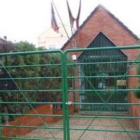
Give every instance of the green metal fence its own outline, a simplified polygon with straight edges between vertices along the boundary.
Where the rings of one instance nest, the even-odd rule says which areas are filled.
[[[117,134],[125,133],[126,135],[120,138],[135,140],[140,132],[137,128],[133,127],[133,123],[140,121],[140,116],[135,116],[133,111],[135,108],[135,113],[140,104],[131,101],[131,96],[139,92],[138,83],[138,79],[140,75],[130,71],[136,71],[140,62],[139,55],[134,59],[129,59],[127,55],[124,52],[132,51],[136,49],[140,49],[140,46],[126,47],[107,47],[78,49],[72,49],[64,51],[59,50],[49,51],[20,52],[12,53],[4,53],[0,54],[0,105],[1,109],[0,116],[0,139],[8,139],[6,140],[15,139],[34,139],[39,140],[52,139],[73,140],[80,139],[82,140],[87,138],[92,139],[98,135],[102,135],[102,132],[109,133],[119,133]],[[125,125],[125,121],[132,123],[130,128]],[[111,139],[108,134],[108,139]],[[38,60],[34,62],[35,58]],[[73,108],[75,113],[72,112]],[[100,139],[98,137],[94,139]]]

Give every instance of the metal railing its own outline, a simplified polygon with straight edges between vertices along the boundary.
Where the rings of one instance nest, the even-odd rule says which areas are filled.
[[[137,133],[140,133],[140,130],[124,125],[128,122],[135,123],[140,120],[140,116],[133,114],[133,110],[136,114],[136,109],[140,107],[140,103],[134,102],[133,103],[131,95],[136,95],[140,90],[138,80],[140,74],[136,72],[140,65],[139,55],[135,58],[131,59],[123,52],[130,50],[133,54],[133,50],[137,49],[139,52],[140,46],[127,46],[123,47],[105,47],[76,49],[72,49],[64,51],[59,50],[45,51],[20,52],[10,53],[0,53],[0,59],[0,85],[1,83],[0,92],[1,98],[0,105],[1,109],[0,116],[0,139],[30,139],[35,140],[56,139],[71,140],[82,139],[89,132],[95,135],[97,134],[93,132],[120,133],[126,133],[128,138],[133,140],[137,137]],[[38,61],[33,62],[32,58],[37,59],[35,58],[39,57]],[[5,57],[7,57],[8,62],[5,63]],[[115,54],[116,50],[121,52]],[[76,59],[72,60],[74,54]],[[78,113],[73,113],[72,109]],[[39,136],[41,132],[44,136]],[[113,54],[109,53],[113,51],[115,52]],[[43,132],[38,130],[44,130]]]

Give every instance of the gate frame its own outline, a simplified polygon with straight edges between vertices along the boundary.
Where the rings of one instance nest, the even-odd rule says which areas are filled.
[[[70,115],[69,112],[69,105],[71,104],[75,105],[79,105],[81,103],[76,103],[75,101],[72,103],[69,100],[69,95],[68,97],[69,92],[68,87],[68,69],[67,71],[68,57],[67,59],[68,53],[76,52],[75,53],[83,51],[87,51],[102,50],[108,50],[113,49],[111,50],[120,49],[120,50],[127,49],[140,49],[140,46],[127,46],[125,47],[109,47],[91,48],[86,48],[80,49],[82,48],[76,49],[69,49],[64,51],[58,50],[53,50],[39,51],[25,52],[7,53],[1,53],[0,56],[5,56],[22,55],[36,54],[47,53],[59,53],[61,57],[61,63],[60,61],[61,66],[61,70],[62,86],[62,90],[63,102],[62,100],[63,107],[62,105],[63,113],[62,117],[63,121],[63,136],[64,140],[70,140],[70,130],[81,130],[85,132],[86,131],[104,131],[109,132],[108,130],[92,129],[88,129],[74,128],[70,127],[70,117],[72,116],[81,118],[80,117],[79,115]],[[128,133],[129,132],[140,133],[140,129],[139,131],[134,130],[134,131],[127,130],[123,129],[125,130],[112,130],[112,132],[124,132]],[[140,105],[140,103],[128,103],[125,105]],[[0,127],[2,127],[1,122],[2,124],[1,119],[2,115],[0,110]],[[2,130],[0,130],[0,139],[2,139]],[[135,119],[137,118],[135,117],[125,117],[128,118]],[[140,117],[137,117],[139,120],[140,118]],[[0,105],[1,107],[1,103],[2,103],[1,101]],[[138,75],[133,75],[136,76]]]
[[[65,72],[67,72],[67,57],[68,53],[76,53],[80,52],[79,53],[84,51],[88,51],[103,50],[122,50],[129,49],[127,50],[132,49],[140,49],[140,46],[136,45],[137,46],[122,46],[116,47],[118,46],[112,47],[103,47],[87,48],[80,48],[68,49],[64,51],[64,58],[66,58],[65,65],[65,70],[66,68]],[[69,128],[68,127],[69,131],[72,130],[83,130],[85,134],[86,131],[98,131],[113,132],[126,132],[129,136],[131,139],[131,135],[129,135],[130,132],[135,133],[140,133],[140,130],[136,131],[138,130],[126,130],[125,127],[124,128],[122,124],[121,127],[122,125],[122,130],[111,130],[101,129],[103,130],[97,129],[88,129],[90,128],[86,129],[72,128],[71,128],[69,124],[69,120],[68,120],[67,124]],[[125,105],[131,106],[132,105],[140,105],[140,103],[125,103]],[[130,118],[128,119],[140,119],[140,115],[139,117],[125,117],[126,119]],[[75,100],[73,103],[74,107],[75,105],[79,105],[82,103],[77,102],[79,103],[75,103]],[[70,140],[70,132],[66,134],[68,135],[67,137],[68,139],[66,140]],[[140,52],[139,55],[132,61],[135,62],[140,55]],[[118,119],[113,113],[114,119],[116,119],[118,122],[119,117]],[[68,79],[67,73],[65,76],[67,76],[64,78]],[[68,92],[68,88],[66,91],[67,91],[66,94],[70,94]],[[78,115],[73,115],[77,118],[78,118]],[[136,73],[134,76],[137,77]],[[67,101],[69,100],[67,96],[66,99],[68,99]],[[106,103],[107,107],[109,104]],[[97,117],[99,116],[95,117],[95,118],[99,118]],[[132,90],[135,91],[135,89]],[[75,91],[74,89],[73,91]],[[127,101],[129,102],[129,100]],[[94,120],[94,117],[93,118]]]

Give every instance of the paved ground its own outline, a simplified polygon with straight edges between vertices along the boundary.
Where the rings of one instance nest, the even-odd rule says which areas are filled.
[[[130,130],[136,130],[132,122],[132,120],[120,120],[121,125],[119,124],[117,120],[109,119],[95,119],[94,121],[91,119],[75,119],[71,118],[70,121],[71,127],[82,128],[87,128],[89,124],[90,124],[89,128],[100,129],[109,129],[114,130],[119,129],[123,130],[122,125],[125,129]],[[125,133],[119,132],[110,132],[92,131],[86,131],[84,134],[84,131],[75,131],[73,130],[70,132],[71,140],[78,140],[81,135],[83,136],[79,139],[82,140],[140,140],[140,138],[138,138],[138,134],[134,133],[129,133],[123,132]],[[53,138],[53,136],[57,139],[63,140],[63,134],[61,130],[52,130],[50,131],[46,130],[42,130],[36,129],[26,135],[25,137],[32,138],[36,138],[49,139]],[[56,123],[48,126],[62,126],[62,120],[61,120]],[[50,133],[51,131],[51,135]]]

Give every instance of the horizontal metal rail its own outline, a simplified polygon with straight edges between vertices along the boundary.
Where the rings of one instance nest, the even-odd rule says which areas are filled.
[[[140,103],[120,103],[122,102],[118,103],[87,103],[81,102],[83,103],[79,102],[74,102],[71,104],[76,105],[140,105]],[[62,104],[62,102],[0,102],[0,104],[26,104],[28,103],[33,104],[37,104],[35,105],[39,104],[37,105],[48,104]],[[68,104],[67,102],[66,104]]]
[[[36,116],[36,114],[30,114],[16,113],[1,113],[2,116],[8,116],[6,115],[13,116]],[[57,114],[38,114],[39,117],[63,117],[63,115]]]
[[[96,91],[97,92],[115,92],[113,91],[119,92],[123,92],[136,91],[140,91],[140,89],[120,89],[116,87],[117,88],[111,89],[99,89],[101,90],[97,89],[91,89],[93,90],[85,89],[74,89],[76,90],[72,89],[68,90],[70,92],[75,92],[73,91],[79,92],[77,91],[82,92],[93,92],[94,95]]]
[[[2,139],[4,139],[8,140],[6,139],[10,140],[8,139],[14,140],[12,139],[17,140],[24,140],[22,139],[27,140],[47,140],[45,139],[47,138],[33,138],[19,137],[10,137],[2,136]],[[48,138],[47,139],[48,140],[54,140],[56,139]]]
[[[140,75],[119,75],[115,76],[113,75],[109,76],[111,75],[105,75],[107,76],[101,75],[103,76],[71,76],[66,78],[70,79],[74,79],[85,78],[91,78],[89,79],[96,78],[102,78],[100,77],[105,78],[117,78],[115,79],[122,78],[127,78],[138,77],[139,79]]]
[[[112,116],[95,116],[91,115],[93,116],[83,115],[69,115],[69,117],[74,118],[81,118],[90,119],[94,118],[103,119],[140,119],[140,117],[136,117],[122,116],[115,116],[115,118]],[[4,116],[8,116],[7,115],[11,116],[15,115],[16,116],[36,116],[36,114],[19,114],[21,113],[15,114],[11,113],[9,114],[3,113],[0,115]],[[38,114],[39,117],[63,117],[63,115],[55,114]]]
[[[75,130],[82,131],[86,129],[88,131],[98,131],[113,132],[127,132],[136,133],[140,133],[140,130],[125,130],[121,129],[123,130],[119,129],[113,129],[115,130],[111,129],[95,129],[91,128],[85,129],[87,128],[82,128],[70,127],[70,130]],[[29,128],[33,129],[31,128],[38,129],[51,129],[54,130],[52,129],[56,130],[60,130],[64,128],[62,127],[51,127],[39,126],[41,127],[35,126],[25,126],[21,125],[23,126],[11,125],[1,125],[1,127],[6,127],[21,128]]]
[[[62,102],[34,102],[30,101],[28,102],[0,102],[0,104],[34,104],[38,105],[47,104],[62,104]]]
[[[23,92],[38,92],[36,93],[41,92],[62,92],[62,90],[60,89],[53,89],[55,90],[52,89],[48,90],[46,89],[42,90],[38,89],[34,90],[23,90],[21,89],[20,91]],[[15,92],[19,92],[20,93],[19,90],[4,90],[0,90],[0,93],[5,92],[12,92],[10,93]]]
[[[68,49],[64,51],[66,54],[72,52],[78,52],[85,51],[83,52],[90,51],[95,51],[99,50],[97,51],[102,50],[125,50],[136,49],[140,49],[140,46],[138,45],[134,46],[126,46],[112,47],[97,47],[85,48],[81,48],[75,49],[77,48],[73,49]]]
[[[79,102],[75,102],[72,104],[77,105],[123,105],[121,106],[126,105],[126,106],[133,105],[140,105],[140,103],[120,103],[122,102],[116,103],[107,103],[109,102],[102,103],[92,103],[94,102],[90,103],[89,102],[87,103],[81,102],[83,103]]]
[[[75,63],[67,63],[68,68],[70,66],[74,66],[87,65],[87,66],[90,65],[105,64],[106,64],[106,62],[91,62],[93,63],[88,62],[84,63],[77,62]],[[128,64],[131,66],[127,66],[129,67],[133,66],[133,65],[138,64],[140,63],[140,61],[135,61],[137,62],[131,61],[114,61],[116,62],[112,61],[113,62],[109,61],[107,63],[110,64],[118,64],[119,63],[124,64]],[[131,64],[132,64],[132,65],[131,65]]]
[[[46,54],[58,53],[63,54],[63,52],[61,50],[57,49],[53,50],[42,50],[32,51],[18,52],[14,52],[4,53],[0,53],[0,56],[10,56],[23,55],[31,55],[40,54],[44,54],[48,53]]]
[[[78,118],[76,119],[80,118],[89,119],[94,119],[94,118],[98,119],[140,119],[140,117],[136,117],[122,116],[115,116],[116,117],[114,118],[114,116],[95,116],[91,115],[92,116],[86,115],[70,115],[71,118]]]
[[[70,130],[85,131],[83,130],[90,131],[98,131],[111,132],[119,132],[117,133],[121,132],[125,132],[136,133],[140,133],[140,130],[129,130],[125,129],[127,130],[119,129],[100,129],[88,128],[84,127],[86,128],[81,128],[71,127]]]
[[[45,79],[62,79],[62,77],[49,77],[45,76],[47,77],[23,77],[13,78],[13,80],[32,80]],[[11,80],[11,78],[0,78],[0,81],[7,80]]]
[[[19,77],[17,78],[13,78],[13,80],[31,80],[46,79],[62,79],[62,77]],[[129,78],[136,77],[140,77],[140,75],[127,75],[123,76],[125,75],[121,75],[113,76],[114,75],[110,76],[104,76],[103,74],[102,78],[118,78],[116,79],[121,78]],[[70,79],[83,78],[91,78],[89,79],[96,78],[101,78],[101,76],[71,76],[66,78]],[[0,78],[0,81],[7,80],[11,80],[11,78]]]
[[[62,130],[64,128],[62,127],[57,127],[43,126],[29,126],[25,125],[27,126],[21,125],[22,126],[18,125],[0,125],[1,127],[5,127],[18,128],[28,128],[33,129],[31,128],[38,129],[47,129],[58,130]]]
[[[3,66],[5,67],[1,66],[2,70],[4,68],[23,68],[36,67],[51,67],[49,66],[53,67],[57,67],[62,65],[60,64],[38,64],[34,65],[22,65],[8,66]]]

